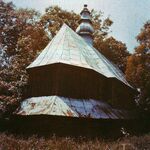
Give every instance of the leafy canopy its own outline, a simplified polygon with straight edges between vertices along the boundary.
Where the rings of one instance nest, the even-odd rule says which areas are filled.
[[[139,98],[138,96],[137,101],[142,109],[145,110],[150,111],[150,22],[147,22],[141,30],[141,31],[137,37],[137,41],[139,42],[139,47],[138,45],[135,49],[135,53],[128,58],[126,73],[126,76],[129,82],[133,84],[135,87],[139,88],[141,92],[140,93]]]

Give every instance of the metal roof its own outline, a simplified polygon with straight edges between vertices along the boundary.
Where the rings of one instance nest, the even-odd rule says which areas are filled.
[[[92,46],[91,46],[85,42],[85,40],[76,33],[69,27],[65,24],[61,27],[61,28],[57,34],[36,59],[35,60],[35,61],[28,66],[27,69],[37,67],[53,64],[57,63],[61,63],[76,66],[94,70],[95,71],[103,75],[108,78],[115,78],[121,81],[127,85],[130,86],[126,80],[122,72],[114,65],[99,52]]]
[[[58,116],[77,117],[89,118],[98,119],[126,119],[133,118],[133,115],[130,114],[130,112],[123,110],[118,110],[113,108],[105,102],[103,101],[91,99],[75,99],[62,97],[56,96],[45,96],[41,97],[35,97],[29,98],[22,102],[21,107],[17,113],[19,115],[45,115]]]
[[[82,14],[86,12],[90,14],[90,12],[87,7],[87,4],[84,4],[84,7],[80,14],[82,15]]]
[[[86,22],[82,22],[78,27],[76,30],[76,32],[80,34],[84,33],[85,34],[86,33],[90,33],[91,35],[94,31],[93,27],[89,24],[91,23]]]
[[[91,22],[92,19],[91,14],[87,8],[87,5],[84,5],[84,7],[81,13],[81,15],[80,24],[76,30],[76,31],[79,35],[84,34],[85,35],[86,34],[90,34],[91,35],[94,31],[94,30],[92,26],[92,20]]]

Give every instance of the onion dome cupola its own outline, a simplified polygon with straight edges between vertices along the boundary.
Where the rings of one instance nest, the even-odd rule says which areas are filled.
[[[93,26],[92,28],[91,14],[87,7],[87,5],[85,4],[83,9],[80,14],[81,15],[80,24],[76,30],[76,31],[88,44],[93,45],[93,37],[92,35],[94,31]]]

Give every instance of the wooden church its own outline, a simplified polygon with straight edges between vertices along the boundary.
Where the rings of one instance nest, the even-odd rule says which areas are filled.
[[[94,31],[92,24],[90,11],[88,10],[87,5],[83,5],[85,6],[81,12],[81,18],[79,27],[77,28],[75,33],[68,25],[64,24],[63,25],[57,34],[52,40],[33,62],[27,67],[27,71],[29,75],[29,80],[28,97],[21,103],[21,107],[19,109],[16,113],[19,116],[45,116],[53,118],[75,118],[76,120],[80,119],[101,120],[125,120],[131,119],[134,117],[131,112],[135,108],[134,96],[136,95],[136,91],[126,80],[122,72],[111,62],[107,59],[97,50],[93,46],[93,40],[92,35]]]

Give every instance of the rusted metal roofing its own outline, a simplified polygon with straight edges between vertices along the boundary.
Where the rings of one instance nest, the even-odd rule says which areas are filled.
[[[47,115],[58,116],[77,117],[89,118],[98,119],[128,119],[133,117],[128,111],[122,110],[118,110],[113,108],[109,105],[106,102],[92,99],[75,99],[62,97],[56,96],[45,96],[41,97],[35,97],[29,98],[22,102],[21,107],[17,113],[19,115]]]
[[[42,66],[49,65],[57,63],[61,63],[76,66],[94,70],[95,71],[103,75],[108,78],[115,78],[121,81],[127,85],[130,86],[126,80],[124,76],[120,70],[107,59],[99,52],[92,46],[88,45],[83,38],[82,38],[70,28],[65,24],[61,27],[61,29],[60,30],[50,43],[47,46],[35,60],[35,61],[28,66],[27,69]]]

